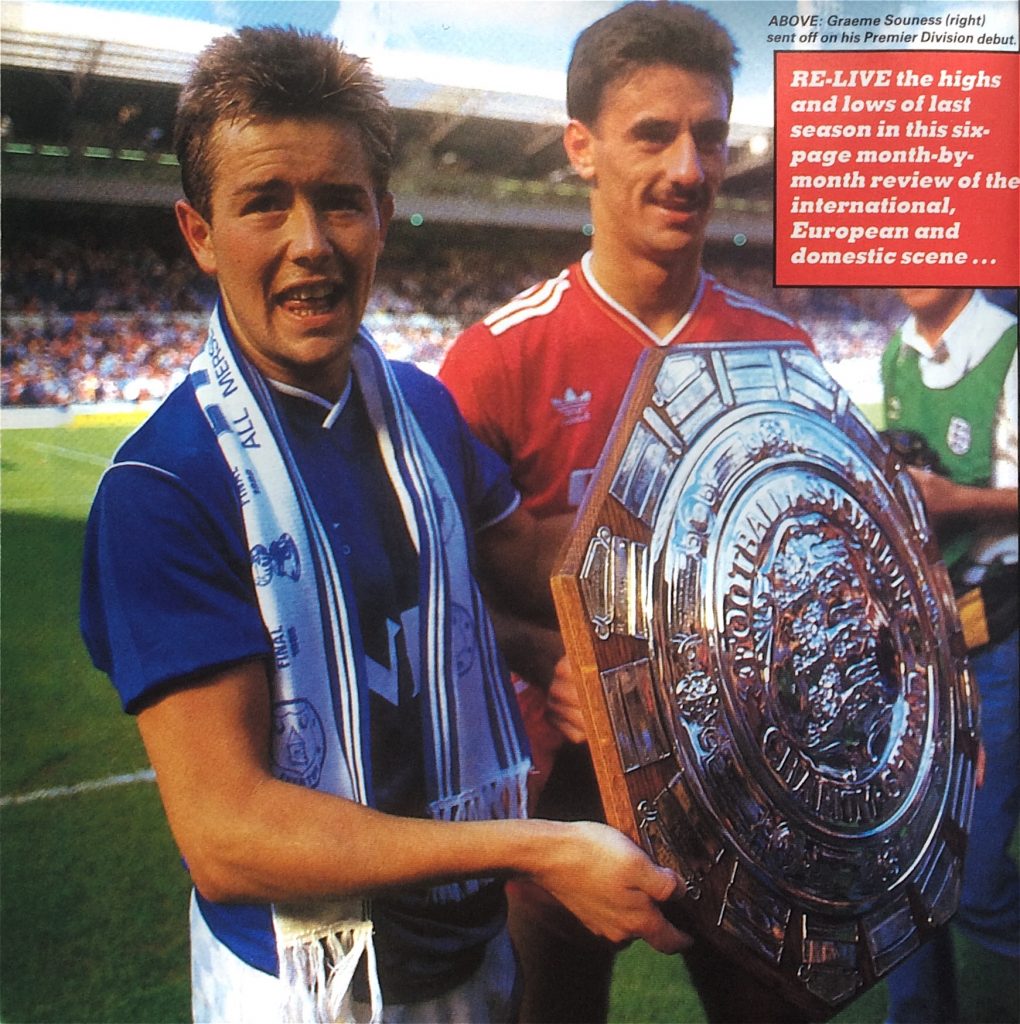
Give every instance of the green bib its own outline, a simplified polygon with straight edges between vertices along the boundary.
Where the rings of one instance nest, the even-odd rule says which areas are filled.
[[[964,485],[987,487],[991,480],[995,417],[1007,374],[1017,346],[1017,328],[1015,324],[1007,329],[981,362],[949,388],[936,390],[927,387],[922,383],[919,352],[903,344],[900,330],[894,334],[883,355],[881,368],[887,428],[919,433],[939,455],[950,479]],[[945,539],[942,555],[950,567],[969,547],[972,535],[968,533]]]

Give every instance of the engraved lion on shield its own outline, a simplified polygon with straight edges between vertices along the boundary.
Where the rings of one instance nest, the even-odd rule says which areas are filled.
[[[819,514],[788,518],[775,530],[758,579],[755,620],[760,663],[765,667],[769,703],[786,738],[824,774],[849,782],[862,778],[884,761],[900,689],[896,666],[894,634],[887,611],[875,597],[869,585],[872,576],[865,551],[847,535]]]

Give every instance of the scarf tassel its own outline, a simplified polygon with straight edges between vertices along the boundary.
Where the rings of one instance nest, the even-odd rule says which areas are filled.
[[[280,976],[289,998],[282,1011],[287,1022],[355,1022],[350,989],[354,974],[362,960],[366,957],[371,997],[371,1014],[370,1021],[374,1024],[382,1019],[382,1001],[376,968],[371,921],[364,921],[347,926],[339,931],[297,938],[279,948]]]
[[[473,821],[494,819],[526,817],[527,801],[527,782],[531,767],[530,760],[526,760],[501,773],[495,778],[472,790],[466,790],[446,799],[432,802],[429,807],[431,816],[436,820],[451,821]]]
[[[530,761],[525,761],[475,790],[462,793],[451,799],[430,804],[431,815],[437,820],[454,821],[470,821],[527,817],[527,784],[531,766]],[[492,880],[475,878],[433,887],[429,890],[430,903],[441,904],[458,901],[477,892]]]
[[[321,522],[277,414],[268,383],[236,351],[220,307],[211,316],[208,342],[192,363],[191,376],[196,395],[217,438],[226,463],[237,478],[259,480],[262,488],[242,505],[246,541],[253,550],[287,540],[302,566],[300,587],[292,587],[297,578],[277,569],[267,583],[252,564],[260,612],[267,625],[308,622],[300,667],[293,662],[277,667],[272,680],[273,711],[285,718],[299,706],[326,736],[310,733],[308,739],[340,754],[324,760],[314,786],[323,791],[367,803],[368,782],[360,727],[364,680],[359,677],[359,639],[351,628],[348,601]],[[480,603],[470,564],[465,529],[446,474],[408,406],[387,360],[368,333],[361,330],[352,352],[352,365],[376,434],[378,448],[412,538],[418,537],[419,550],[430,554],[442,547],[444,558],[422,558],[421,571],[429,576],[428,621],[452,614],[450,594],[461,587]],[[289,995],[287,1022],[348,1020],[353,1009],[349,985],[363,957],[368,968],[372,1021],[381,1020],[382,1008],[369,913],[320,901],[303,908],[274,907],[281,978]],[[472,743],[470,757],[465,750],[443,751],[466,783],[465,793],[443,793],[430,809],[434,818],[451,821],[525,817],[529,763],[522,751],[512,707],[499,704],[492,743]],[[469,681],[461,680],[445,650],[432,638],[422,664],[433,707],[439,709],[434,726],[439,737],[455,736],[490,717],[487,696],[501,682],[490,627],[476,635],[477,648],[488,652]],[[326,730],[335,701],[343,705],[342,729]],[[325,600],[320,599],[316,579],[334,583]],[[443,700],[443,687],[458,695],[449,708]],[[248,423],[244,437],[229,425]],[[449,511],[448,524],[439,512]]]

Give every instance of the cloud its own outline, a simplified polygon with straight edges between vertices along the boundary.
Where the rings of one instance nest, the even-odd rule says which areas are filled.
[[[479,0],[468,2],[461,0],[354,0],[341,0],[333,31],[353,48],[368,53],[385,49],[409,53],[418,52],[461,57],[474,57],[510,67],[533,67],[553,71],[564,71],[575,37],[587,25],[619,5],[615,0]]]

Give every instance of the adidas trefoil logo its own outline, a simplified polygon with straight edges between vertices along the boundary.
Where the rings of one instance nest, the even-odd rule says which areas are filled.
[[[579,394],[572,387],[567,387],[561,398],[552,398],[551,403],[555,410],[562,416],[564,425],[568,425],[585,422],[590,419],[590,405],[592,396],[589,389]]]

